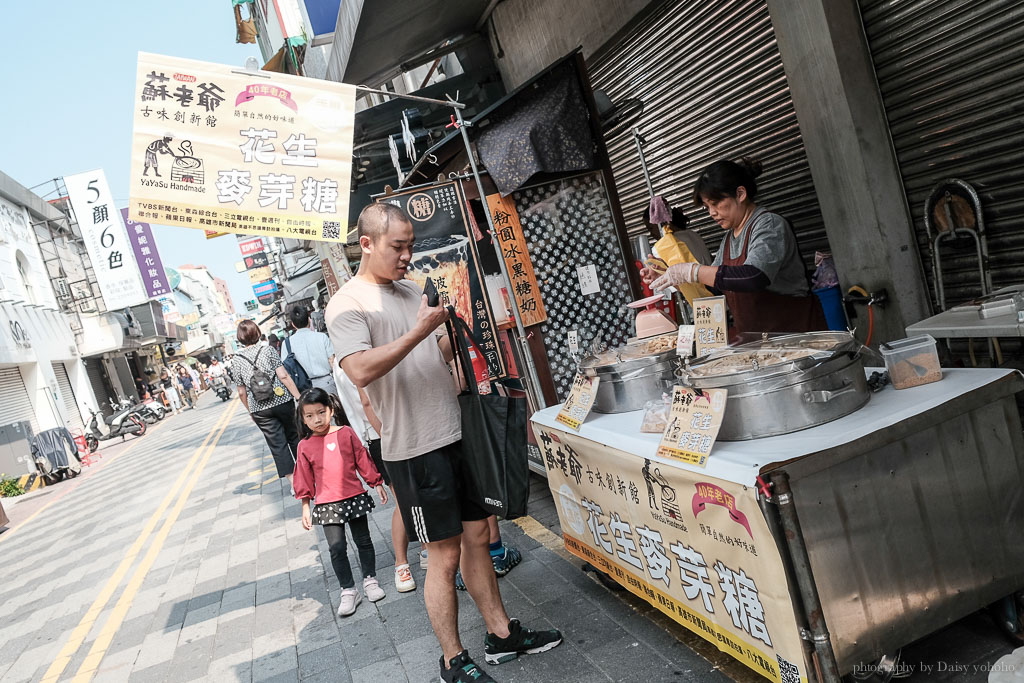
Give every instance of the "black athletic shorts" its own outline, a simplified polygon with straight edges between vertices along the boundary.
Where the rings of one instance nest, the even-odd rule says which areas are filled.
[[[382,475],[385,486],[391,486],[391,480],[387,470],[384,465],[382,458],[381,439],[373,439],[368,441],[368,452],[379,473]]]
[[[385,465],[390,476],[400,510],[410,539],[428,543],[454,537],[462,533],[462,522],[488,519],[490,513],[464,495],[464,472],[461,466],[461,441],[410,459],[399,461],[387,461]]]

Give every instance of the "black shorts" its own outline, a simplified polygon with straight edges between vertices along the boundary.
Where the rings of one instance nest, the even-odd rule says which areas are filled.
[[[391,486],[391,480],[388,472],[384,465],[382,458],[381,439],[373,439],[368,441],[368,451],[371,458],[378,471],[382,476],[385,486]]]
[[[461,441],[441,448],[407,460],[386,462],[402,517],[410,540],[418,540],[424,543],[434,542],[457,536],[462,533],[462,522],[483,520],[489,517],[490,513],[464,495],[464,472],[461,466]]]

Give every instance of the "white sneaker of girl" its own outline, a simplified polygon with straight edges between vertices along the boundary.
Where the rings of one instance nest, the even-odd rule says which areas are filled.
[[[416,582],[412,575],[408,564],[403,564],[396,567],[395,572],[395,586],[398,592],[408,592],[416,589]]]
[[[362,597],[356,588],[343,589],[341,595],[340,606],[338,610],[338,616],[343,617],[351,616],[356,610],[357,605],[361,602]]]
[[[364,579],[363,590],[368,600],[372,602],[377,602],[385,597],[385,593],[380,587],[376,577],[368,577]]]

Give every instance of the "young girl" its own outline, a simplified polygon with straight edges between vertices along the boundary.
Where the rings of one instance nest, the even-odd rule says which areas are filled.
[[[296,497],[302,501],[302,526],[309,531],[314,523],[322,526],[328,543],[333,567],[342,589],[339,616],[348,616],[354,613],[362,597],[355,585],[347,554],[344,528],[348,524],[357,549],[363,577],[363,591],[372,603],[383,599],[385,594],[375,577],[375,552],[370,535],[367,514],[375,507],[372,499],[359,480],[357,473],[371,486],[375,487],[382,504],[387,504],[388,497],[382,478],[355,432],[348,424],[347,418],[338,398],[318,387],[304,392],[298,400],[296,410],[296,426],[300,436],[293,482]],[[315,505],[310,509],[310,499],[315,499]]]

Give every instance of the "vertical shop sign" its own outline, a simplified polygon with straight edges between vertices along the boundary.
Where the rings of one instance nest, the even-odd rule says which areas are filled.
[[[243,240],[239,240],[239,245],[240,251],[243,256],[247,256],[264,251],[264,241],[260,238],[250,238]]]
[[[339,282],[329,259],[323,258],[321,261],[322,272],[324,277],[327,289],[328,297],[332,297],[340,288]]]
[[[164,269],[157,245],[152,233],[151,226],[147,223],[141,223],[130,220],[128,216],[128,208],[120,209],[126,227],[128,238],[133,250],[140,275],[146,292],[151,299],[168,294],[171,290],[168,276]]]
[[[140,53],[137,70],[130,182],[130,216],[136,220],[223,233],[257,234],[324,241],[344,241],[342,228],[347,222],[352,159],[355,86],[264,71],[253,74],[232,66]]]
[[[415,249],[408,276],[422,287],[428,277],[432,278],[440,295],[442,304],[454,306],[458,315],[466,321],[472,332],[473,338],[483,353],[492,379],[505,378],[507,372],[504,359],[498,342],[497,329],[485,286],[476,244],[466,212],[466,205],[458,182],[445,182],[430,187],[416,189],[377,198],[378,202],[388,202],[400,207],[409,216],[415,231]]]
[[[509,196],[504,198],[499,194],[493,194],[486,197],[488,207],[496,233],[494,237],[500,245],[516,303],[524,328],[544,322],[547,318],[531,259],[528,252],[525,238],[514,202]]]
[[[64,177],[70,201],[83,236],[88,254],[92,262],[101,294],[108,310],[116,310],[141,303],[149,299],[138,269],[132,247],[113,201],[105,175],[101,169]]]

